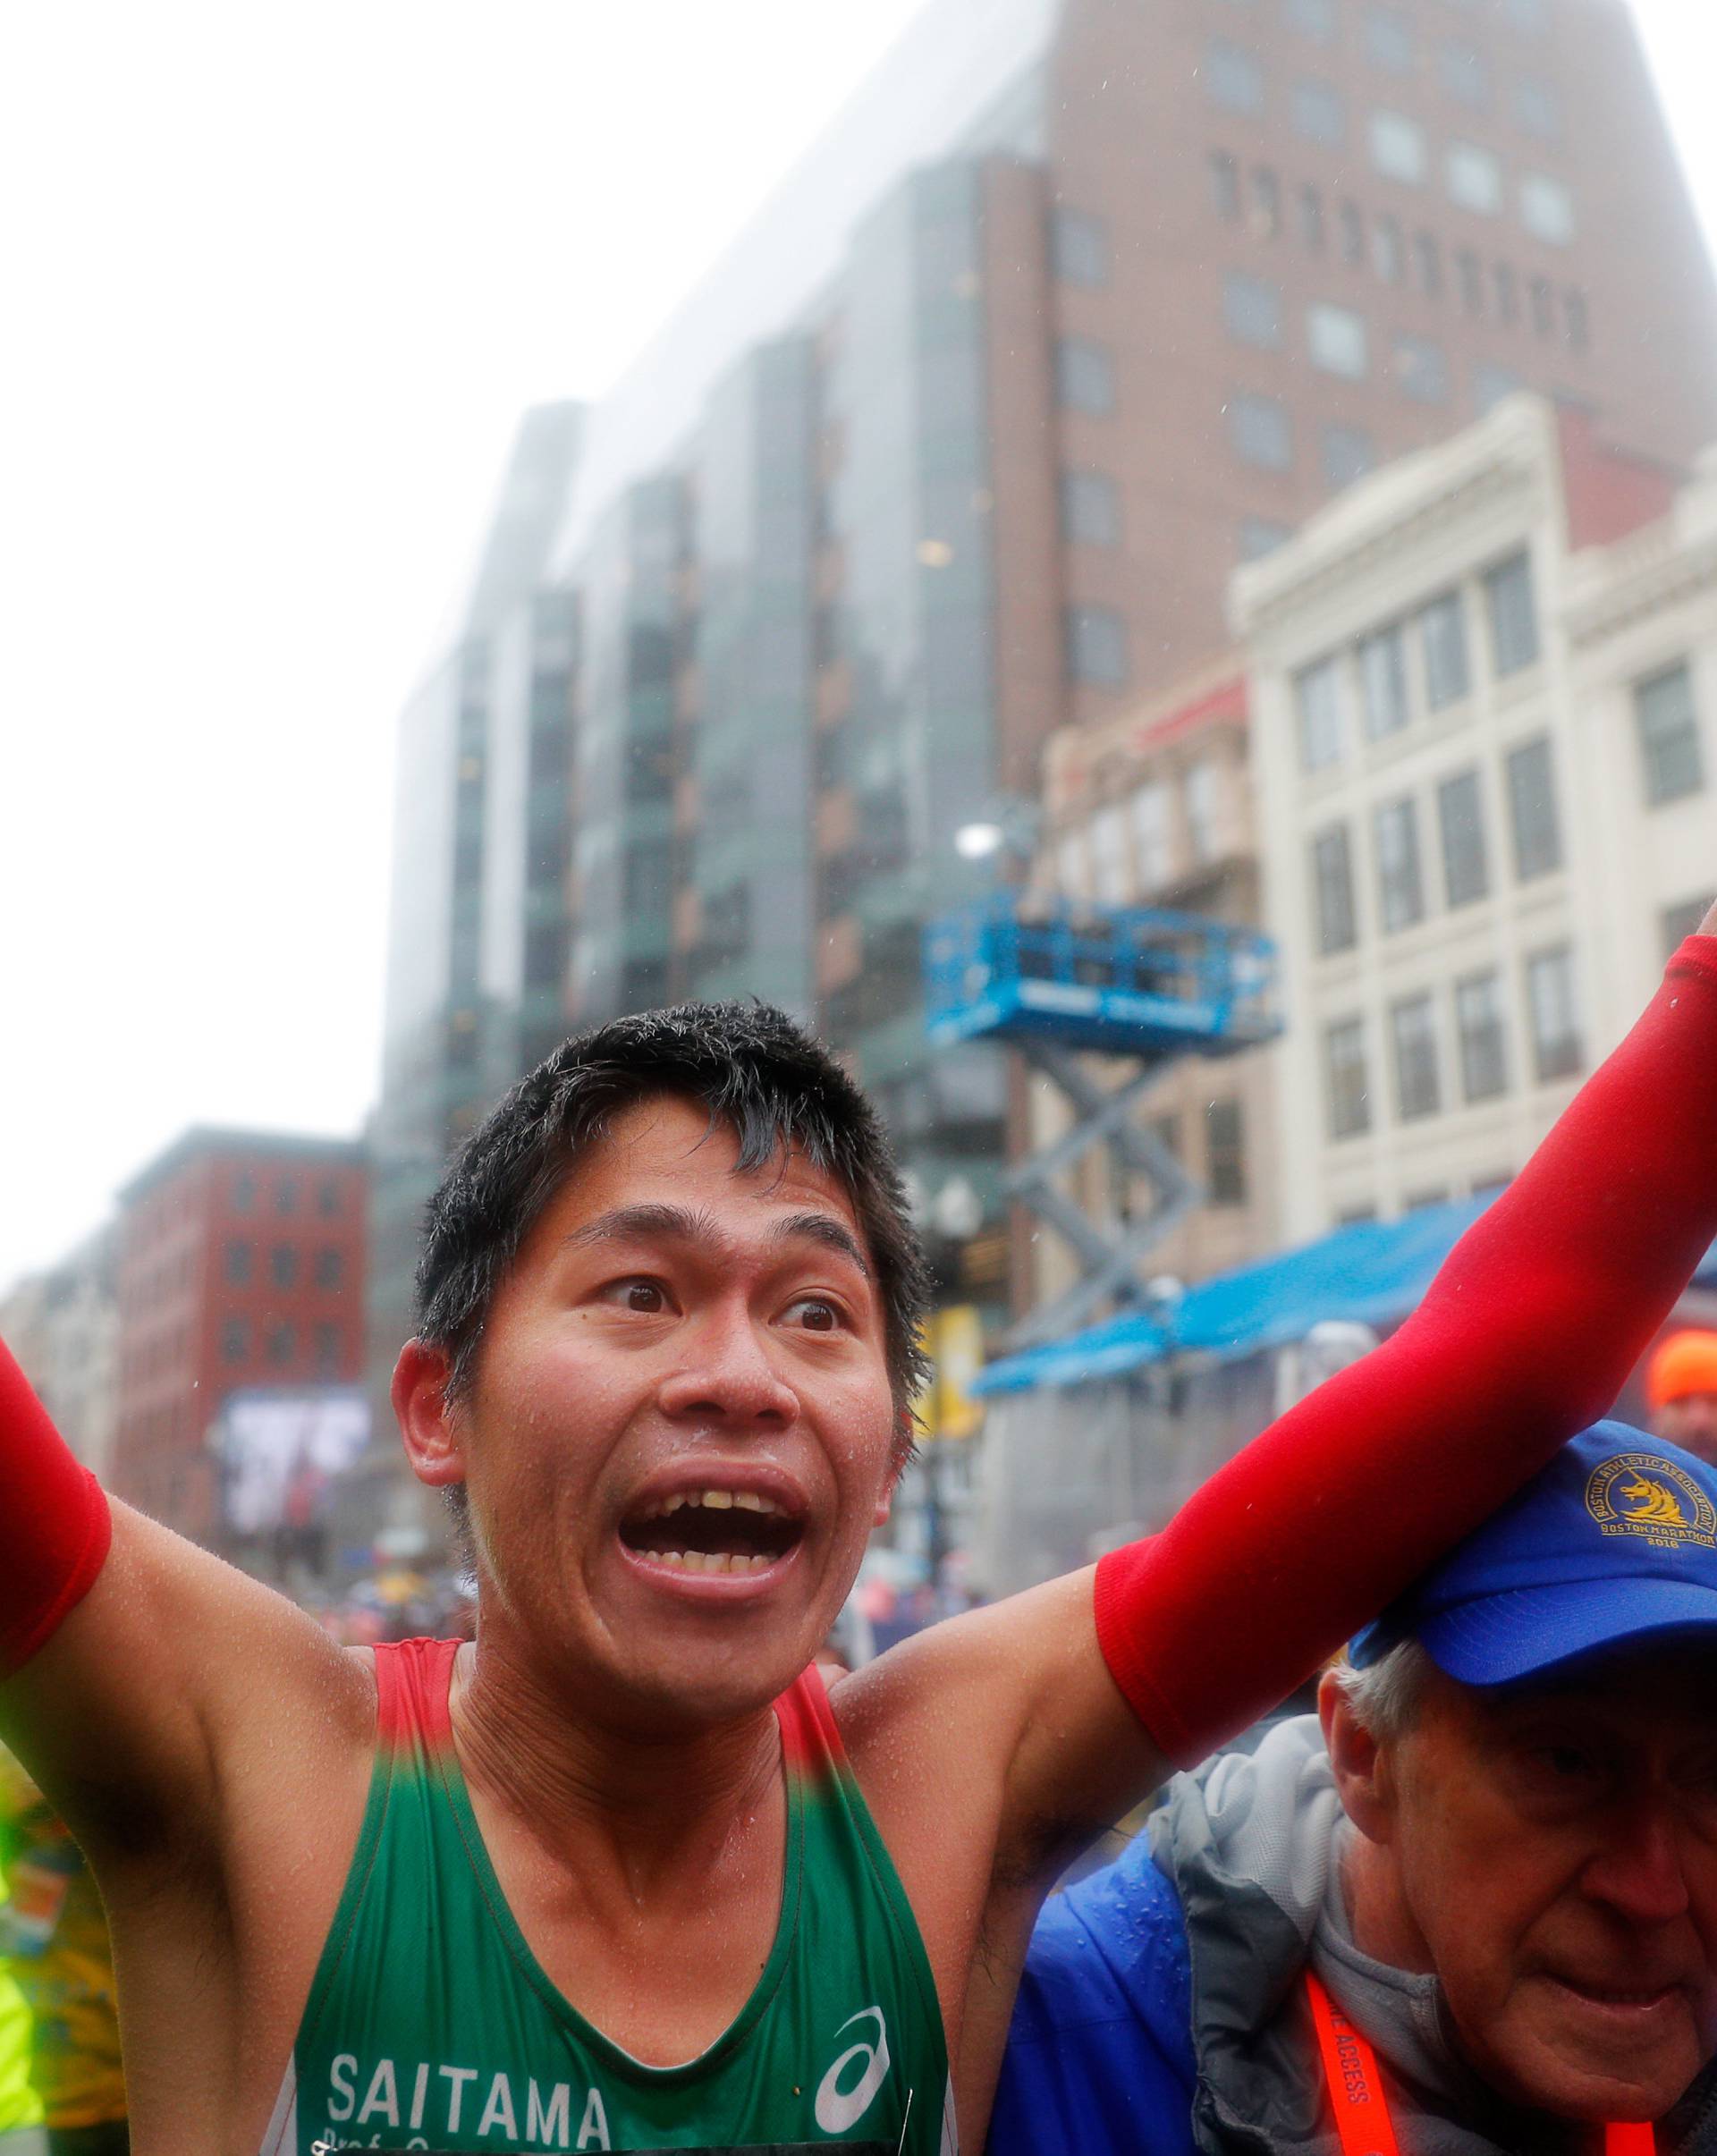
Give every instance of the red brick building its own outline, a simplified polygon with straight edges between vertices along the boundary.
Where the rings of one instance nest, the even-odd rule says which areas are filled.
[[[368,1171],[363,1148],[353,1143],[277,1134],[193,1127],[141,1172],[121,1195],[119,1400],[111,1480],[115,1493],[176,1529],[207,1543],[218,1539],[218,1482],[207,1436],[227,1397],[242,1387],[355,1383],[361,1380]]]

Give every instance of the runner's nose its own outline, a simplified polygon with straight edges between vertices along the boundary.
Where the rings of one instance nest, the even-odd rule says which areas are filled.
[[[748,1311],[712,1312],[687,1335],[685,1360],[663,1382],[658,1396],[663,1411],[676,1418],[704,1416],[739,1425],[764,1423],[778,1430],[795,1421],[799,1411],[798,1395],[777,1374]]]

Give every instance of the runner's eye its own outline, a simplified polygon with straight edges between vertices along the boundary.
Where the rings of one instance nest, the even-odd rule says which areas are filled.
[[[626,1310],[643,1315],[658,1315],[667,1311],[669,1305],[666,1291],[660,1282],[647,1278],[630,1277],[607,1283],[599,1292],[599,1299]]]
[[[819,1332],[832,1332],[840,1329],[842,1315],[836,1306],[822,1298],[800,1298],[788,1307],[787,1317],[804,1330]]]

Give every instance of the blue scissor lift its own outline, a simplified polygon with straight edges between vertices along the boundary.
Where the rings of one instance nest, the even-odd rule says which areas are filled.
[[[1275,951],[1269,938],[1197,916],[1155,909],[1086,905],[1008,890],[934,920],[924,935],[927,1035],[935,1047],[988,1038],[1011,1044],[1059,1088],[1076,1111],[1072,1129],[1011,1172],[1007,1191],[1053,1224],[1077,1250],[1084,1273],[1070,1290],[1025,1316],[1009,1337],[1016,1349],[1059,1337],[1090,1321],[1104,1300],[1146,1303],[1149,1290],[1139,1261],[1199,1201],[1200,1187],[1131,1112],[1140,1092],[1178,1057],[1225,1057],[1267,1041],[1281,1029],[1274,1012]],[[1109,1230],[1077,1207],[1057,1186],[1056,1179],[1097,1145],[1105,1145],[1127,1169],[1149,1179],[1157,1199],[1144,1217]],[[1078,1059],[1087,1052],[1129,1060],[1136,1070],[1106,1090]]]

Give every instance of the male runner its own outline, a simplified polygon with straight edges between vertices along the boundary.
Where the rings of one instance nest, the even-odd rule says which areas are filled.
[[[458,1161],[430,1210],[418,1336],[400,1356],[394,1403],[417,1475],[466,1493],[480,1594],[475,1646],[343,1652],[294,1608],[94,1489],[13,1373],[0,1408],[0,1721],[93,1860],[112,1916],[139,2156],[302,2156],[343,2144],[449,2150],[848,2147],[926,2155],[952,2145],[942,2085],[951,2072],[960,2134],[978,2147],[1033,1915],[1067,1857],[1163,1778],[1254,1719],[1604,1408],[1717,1228],[1717,909],[1640,1023],[1458,1250],[1401,1332],[1272,1426],[1148,1544],[924,1635],[833,1687],[808,1675],[901,1466],[923,1279],[879,1127],[839,1069],[777,1014],[728,1006],[649,1014],[567,1044],[512,1093]]]

